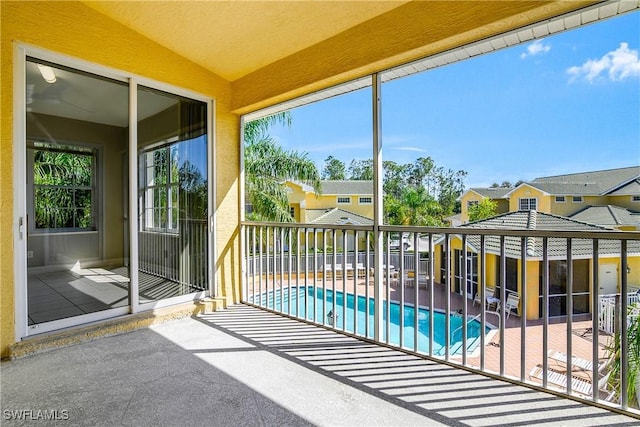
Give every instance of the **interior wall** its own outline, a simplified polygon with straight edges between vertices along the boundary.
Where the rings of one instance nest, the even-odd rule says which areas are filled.
[[[88,261],[97,262],[104,260],[117,263],[123,260],[124,234],[115,230],[123,230],[124,224],[123,192],[125,188],[122,157],[127,150],[128,138],[124,128],[34,113],[29,113],[27,117],[27,137],[47,141],[52,135],[57,142],[91,146],[99,150],[97,157],[98,176],[95,196],[98,210],[97,230],[93,232],[85,232],[61,236],[51,233],[36,233],[32,231],[28,236],[28,250],[33,252],[33,258],[28,260],[28,267],[40,267],[54,265],[64,265],[78,261],[84,262]]]
[[[240,148],[239,143],[239,117],[230,112],[231,87],[227,81],[101,14],[80,2],[37,2],[1,1],[0,5],[1,33],[0,47],[2,52],[0,69],[1,73],[0,176],[0,256],[0,348],[3,357],[8,354],[8,346],[15,342],[14,275],[14,232],[17,228],[17,219],[14,214],[13,175],[14,148],[13,139],[13,102],[14,50],[18,44],[35,47],[193,91],[215,99],[216,107],[215,142],[218,155],[214,170],[217,211],[219,215],[217,222],[216,237],[218,248],[214,269],[222,294],[230,301],[237,300],[239,293],[239,212],[238,208]]]

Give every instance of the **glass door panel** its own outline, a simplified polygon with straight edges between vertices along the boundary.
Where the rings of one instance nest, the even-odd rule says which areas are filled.
[[[138,231],[139,301],[143,303],[205,291],[208,286],[208,225],[207,124],[207,104],[202,102],[140,86],[138,90]]]
[[[28,323],[31,329],[40,324],[129,305],[129,273],[125,260],[125,250],[128,234],[124,212],[128,183],[126,170],[121,159],[128,146],[128,85],[81,71],[31,58],[26,59],[26,160],[27,240],[27,273]]]

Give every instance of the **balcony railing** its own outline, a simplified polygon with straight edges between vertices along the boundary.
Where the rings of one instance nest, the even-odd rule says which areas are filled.
[[[633,353],[640,345],[635,307],[640,307],[635,297],[617,299],[617,303],[604,309],[601,287],[611,286],[625,296],[640,283],[640,233],[608,231],[598,232],[548,231],[379,226],[321,225],[244,222],[243,227],[243,302],[362,338],[402,349],[408,352],[548,391],[627,413],[640,414],[633,381],[640,362]],[[604,311],[612,326],[605,329],[603,322]],[[391,246],[399,238],[410,245]]]

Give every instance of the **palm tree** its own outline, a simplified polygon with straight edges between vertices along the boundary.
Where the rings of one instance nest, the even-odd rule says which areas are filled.
[[[628,403],[630,407],[640,408],[640,397],[638,393],[640,390],[640,316],[634,313],[640,306],[628,306],[628,316],[623,316],[622,321],[627,321],[628,351],[627,388]],[[618,391],[618,396],[621,391],[621,353],[622,349],[620,335],[620,328],[616,328],[616,332],[614,336],[613,342],[608,348],[608,356],[612,358],[611,371],[609,378],[609,384],[614,390]]]
[[[308,158],[307,153],[292,150],[288,151],[279,146],[268,134],[269,127],[278,123],[289,126],[291,122],[290,113],[284,112],[245,124],[244,128],[245,150],[245,187],[247,202],[252,205],[252,212],[247,215],[249,219],[261,221],[292,222],[287,195],[286,181],[296,181],[312,186],[317,194],[321,191],[320,175],[314,162]]]
[[[428,195],[424,187],[417,188],[411,187],[403,189],[399,199],[396,199],[390,195],[385,196],[385,211],[389,224],[400,225],[433,226],[443,225],[440,217],[442,210],[439,204],[432,196]]]

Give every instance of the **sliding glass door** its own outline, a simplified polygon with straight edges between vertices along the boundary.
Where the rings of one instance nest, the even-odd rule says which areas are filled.
[[[123,202],[128,182],[122,168],[121,156],[128,146],[128,87],[126,83],[101,77],[33,58],[26,60],[26,139],[25,149],[26,169],[27,245],[26,258],[27,272],[28,324],[35,329],[40,324],[129,306],[129,273],[123,257],[127,231],[125,223]]]
[[[139,299],[140,303],[205,291],[208,287],[207,261],[208,257],[208,195],[206,103],[143,87],[138,87],[138,187]]]
[[[22,228],[16,265],[24,278],[16,281],[18,303],[19,335],[24,336],[201,297],[209,290],[210,227],[209,222],[209,102],[184,96],[179,90],[160,90],[131,83],[137,77],[111,72],[88,72],[83,64],[65,61],[62,66],[51,53],[28,56],[25,49],[24,102],[24,135],[18,139],[23,155],[16,167],[24,172],[15,196],[24,210],[17,215]]]

